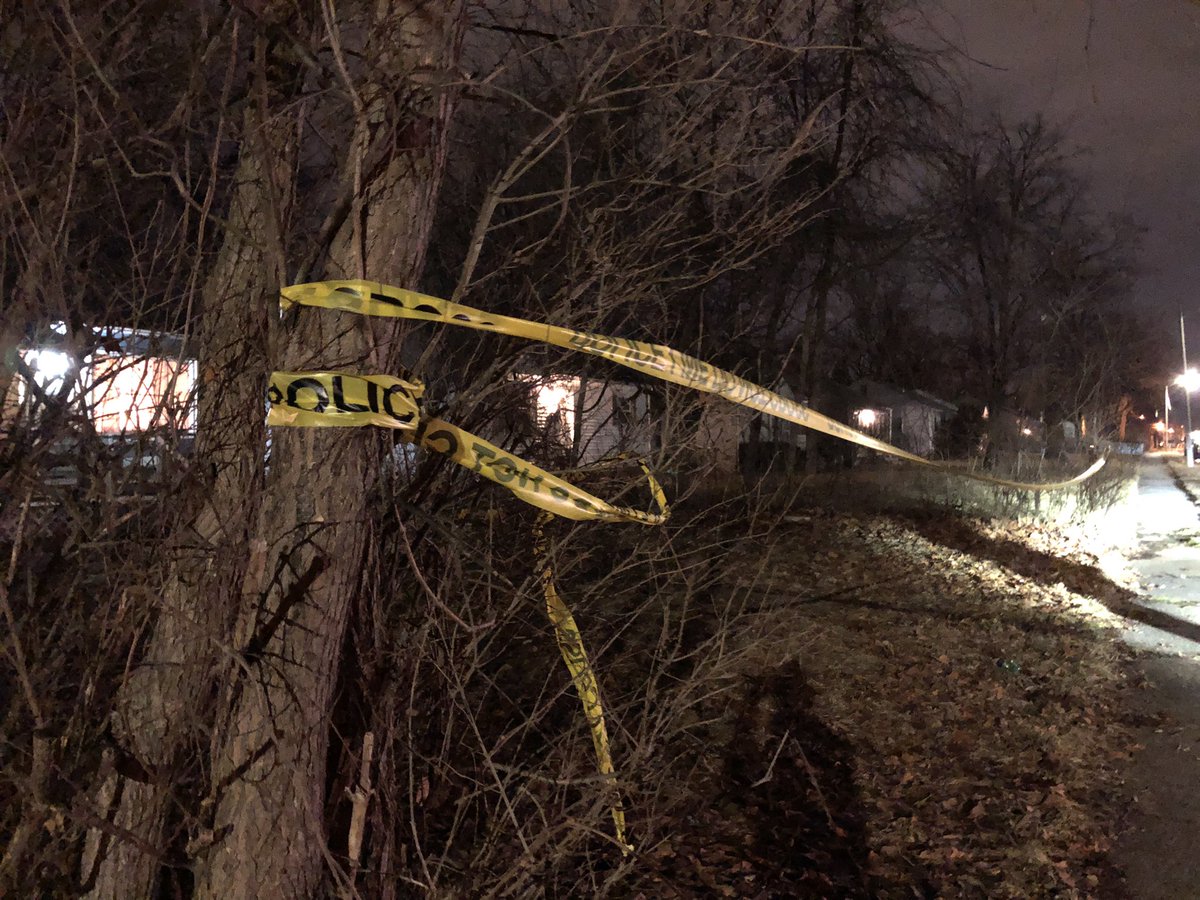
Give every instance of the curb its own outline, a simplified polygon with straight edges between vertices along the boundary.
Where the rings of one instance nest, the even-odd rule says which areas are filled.
[[[1200,473],[1194,478],[1186,477],[1187,467],[1181,462],[1177,463],[1173,460],[1168,460],[1167,466],[1176,485],[1182,490],[1192,503],[1200,506]],[[1199,468],[1192,471],[1200,472]]]

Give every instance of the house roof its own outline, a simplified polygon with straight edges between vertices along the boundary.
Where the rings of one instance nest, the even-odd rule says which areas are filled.
[[[929,405],[949,414],[956,413],[959,407],[955,404],[940,398],[923,390],[914,390],[909,393],[924,400]]]
[[[864,403],[887,408],[895,408],[910,405],[919,405],[931,408],[943,413],[950,414],[957,411],[957,406],[922,390],[905,390],[883,383],[865,380],[855,386]]]
[[[136,356],[151,356],[172,358],[190,354],[183,354],[184,336],[172,333],[122,327],[97,325],[87,326],[84,331],[91,330],[91,339],[83,338],[83,342],[90,345],[82,348],[76,348],[70,338],[65,324],[56,322],[47,330],[29,339],[24,343],[31,349],[57,349],[68,350],[83,349],[85,353],[101,352],[106,354]]]

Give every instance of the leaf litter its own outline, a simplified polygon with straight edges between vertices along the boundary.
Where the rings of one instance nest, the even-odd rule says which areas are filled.
[[[730,638],[744,643],[737,684],[700,707],[689,754],[664,777],[684,779],[695,803],[674,818],[636,863],[637,896],[1121,897],[1120,877],[1107,858],[1122,809],[1121,774],[1135,748],[1127,700],[1135,685],[1126,652],[1114,637],[1119,618],[1108,610],[1128,594],[1101,572],[1083,540],[1049,527],[939,516],[850,515],[812,510],[790,516],[760,557],[726,561],[725,589],[760,596],[756,626]]]

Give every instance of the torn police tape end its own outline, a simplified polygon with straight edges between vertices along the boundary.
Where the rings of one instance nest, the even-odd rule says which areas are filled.
[[[349,280],[294,285],[281,290],[282,306],[302,305],[376,316],[435,322],[534,340],[600,357],[659,379],[723,397],[731,402],[912,463],[999,486],[1034,491],[1057,489],[1081,483],[1096,473],[1106,462],[1101,457],[1083,472],[1068,480],[1044,483],[1015,482],[926,459],[854,429],[808,407],[722,369],[662,345],[598,335],[512,317],[498,315],[404,289],[361,280]]]
[[[441,455],[506,488],[527,504],[569,519],[609,522],[638,522],[650,525],[662,524],[669,516],[664,491],[645,465],[640,462],[659,512],[650,513],[611,504],[529,462],[512,456],[482,438],[436,418],[421,419],[419,405],[424,386],[418,381],[379,375],[357,375],[335,372],[274,372],[268,388],[268,426],[329,427],[383,426],[404,432],[407,440]]]
[[[614,791],[615,774],[597,678],[588,658],[581,634],[571,612],[557,591],[545,533],[545,526],[549,523],[550,515],[544,512],[539,515],[534,527],[534,549],[544,596],[547,616],[555,630],[557,645],[570,674],[580,700],[592,739],[598,772]],[[624,856],[634,849],[626,840],[626,824],[623,805],[618,795],[611,808],[616,838]]]

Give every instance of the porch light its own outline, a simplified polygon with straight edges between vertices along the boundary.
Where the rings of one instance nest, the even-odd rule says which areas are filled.
[[[32,350],[25,355],[25,360],[33,370],[39,385],[45,387],[59,381],[65,377],[71,366],[71,358],[66,352],[48,349]]]

